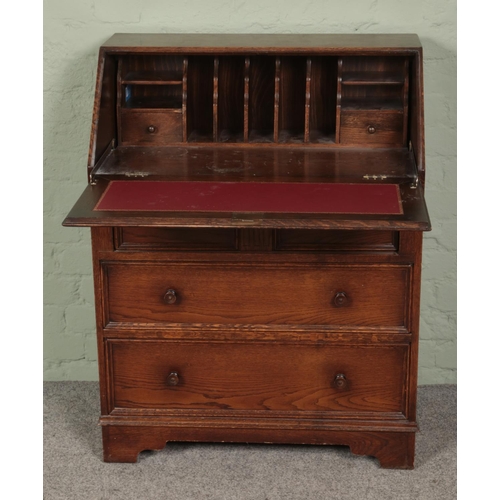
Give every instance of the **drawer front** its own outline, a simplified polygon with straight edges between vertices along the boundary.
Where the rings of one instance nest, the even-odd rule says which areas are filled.
[[[335,325],[339,327],[361,329],[380,327],[406,331],[407,317],[406,301],[409,287],[410,265],[323,265],[304,264],[276,266],[260,264],[179,264],[163,264],[124,262],[104,263],[104,274],[107,285],[107,321],[115,323],[141,323],[156,324],[179,323]]]
[[[191,228],[160,228],[138,227],[124,227],[122,228],[114,228],[114,233],[115,249],[129,251],[177,251],[181,250],[188,251],[229,251],[238,249],[237,240],[237,229],[213,228],[208,229],[204,228],[189,229]]]
[[[285,229],[276,231],[275,249],[282,251],[348,252],[394,252],[398,250],[398,233],[391,231],[359,231],[337,230],[314,230]]]
[[[404,412],[403,389],[407,367],[407,346],[347,346],[249,343],[242,344],[198,342],[180,343],[165,341],[114,340],[108,342],[111,377],[113,381],[112,408],[259,410],[293,412],[316,411],[363,412]]]
[[[402,145],[403,141],[403,114],[399,112],[359,111],[342,111],[341,115],[340,142],[343,144],[385,144]]]
[[[121,133],[122,143],[127,145],[162,145],[182,141],[182,114],[180,110],[161,110],[160,112],[146,111],[127,111],[122,113],[121,126]]]

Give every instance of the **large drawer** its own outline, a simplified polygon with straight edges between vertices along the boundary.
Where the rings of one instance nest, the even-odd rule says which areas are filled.
[[[276,265],[253,263],[175,263],[169,264],[122,261],[104,263],[105,299],[106,323],[162,324],[175,323],[332,325],[344,328],[363,329],[381,328],[405,331],[407,327],[407,308],[411,265],[354,265],[308,264]]]
[[[150,409],[262,410],[299,412],[310,411],[366,412],[404,412],[404,385],[406,378],[408,358],[408,346],[349,346],[249,343],[176,342],[161,340],[108,340],[109,369],[112,380],[111,408]]]

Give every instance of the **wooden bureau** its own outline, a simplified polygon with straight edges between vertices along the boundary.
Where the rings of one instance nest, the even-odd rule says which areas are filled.
[[[348,445],[355,454],[376,456],[382,467],[412,468],[414,463],[422,231],[431,229],[425,202],[422,50],[417,35],[174,35],[116,34],[100,48],[88,165],[88,185],[63,224],[91,227],[104,458],[108,462],[135,462],[140,451],[163,448],[168,441],[248,442]]]

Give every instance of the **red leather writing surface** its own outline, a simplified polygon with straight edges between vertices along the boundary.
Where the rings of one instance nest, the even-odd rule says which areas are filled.
[[[218,182],[146,181],[111,181],[108,187],[97,204],[95,210],[112,211],[239,212],[290,213],[386,214],[402,214],[399,187],[394,184],[298,183]]]

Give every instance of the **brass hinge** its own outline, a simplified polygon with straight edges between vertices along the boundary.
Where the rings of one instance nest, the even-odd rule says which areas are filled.
[[[367,174],[363,176],[364,179],[371,180],[369,179],[376,180],[383,180],[387,178],[387,176],[385,175],[369,175]]]

